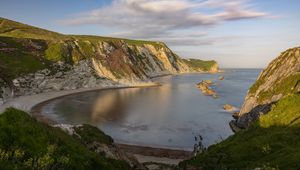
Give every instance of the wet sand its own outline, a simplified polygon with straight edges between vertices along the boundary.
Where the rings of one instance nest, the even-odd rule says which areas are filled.
[[[116,145],[120,148],[126,152],[135,156],[140,163],[153,162],[159,163],[176,165],[181,161],[185,159],[191,158],[193,155],[191,151],[178,150],[174,149],[160,148],[156,148],[144,146],[133,145],[117,143]]]

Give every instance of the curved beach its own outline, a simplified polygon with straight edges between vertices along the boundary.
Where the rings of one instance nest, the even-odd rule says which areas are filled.
[[[47,117],[42,114],[40,108],[46,103],[57,98],[83,92],[94,91],[115,89],[128,88],[142,88],[158,86],[161,84],[155,83],[140,83],[142,84],[130,85],[117,85],[104,87],[90,88],[84,88],[72,90],[57,91],[53,92],[42,93],[34,95],[24,96],[17,97],[9,100],[0,106],[0,112],[4,112],[6,108],[13,107],[25,111],[29,113],[38,120],[45,123],[52,125],[57,124],[55,121]],[[145,162],[155,162],[167,164],[172,164],[174,165],[185,159],[191,157],[192,153],[189,151],[180,150],[163,148],[156,148],[152,147],[142,146],[131,144],[116,143],[117,146],[126,152],[131,154],[135,156],[138,161],[142,163]]]

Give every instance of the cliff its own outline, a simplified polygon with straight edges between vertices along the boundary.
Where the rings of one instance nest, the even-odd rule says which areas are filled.
[[[267,68],[262,71],[256,82],[252,86],[249,90],[244,103],[238,115],[238,118],[236,122],[236,125],[241,128],[247,128],[252,121],[257,120],[260,115],[266,113],[271,110],[271,105],[275,103],[282,98],[292,94],[299,93],[300,89],[300,47],[296,47],[287,50],[283,52],[267,66]]]
[[[77,35],[66,35],[15,22],[4,18],[0,18],[0,82],[2,85],[2,94],[6,97],[12,94],[16,96],[21,95],[40,93],[47,91],[97,87],[103,85],[120,83],[123,84],[128,84],[151,81],[152,77],[170,74],[193,72],[216,72],[218,68],[216,61],[188,60],[182,59],[169,49],[164,43],[160,42],[133,40],[106,37]],[[10,86],[10,90],[6,89]]]
[[[217,144],[211,146],[193,158],[180,163],[180,169],[272,169],[300,169],[300,161],[300,138],[299,134],[300,128],[300,55],[300,47],[288,49],[270,63],[262,72],[255,83],[249,90],[242,108],[238,116],[237,120],[230,122],[231,127],[236,130],[235,134]]]

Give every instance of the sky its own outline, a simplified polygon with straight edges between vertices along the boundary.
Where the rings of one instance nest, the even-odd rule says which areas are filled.
[[[300,46],[300,0],[53,0],[49,1],[37,0],[0,0],[0,16],[6,18],[54,31],[66,34],[82,34],[160,41],[164,42],[176,53],[185,58],[195,58],[207,60],[215,60],[224,68],[263,68],[273,59],[283,51],[289,48]]]

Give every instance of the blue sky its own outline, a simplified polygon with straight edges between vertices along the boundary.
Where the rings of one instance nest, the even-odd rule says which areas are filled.
[[[11,0],[1,0],[0,12],[0,16],[21,22],[55,31],[68,34],[88,34],[160,41],[166,42],[171,48],[174,51],[183,57],[188,57],[204,59],[214,59],[218,61],[222,67],[227,67],[260,68],[264,67],[283,50],[300,45],[300,0],[159,0],[116,0],[112,1],[106,0],[54,0],[50,1],[34,0]]]

